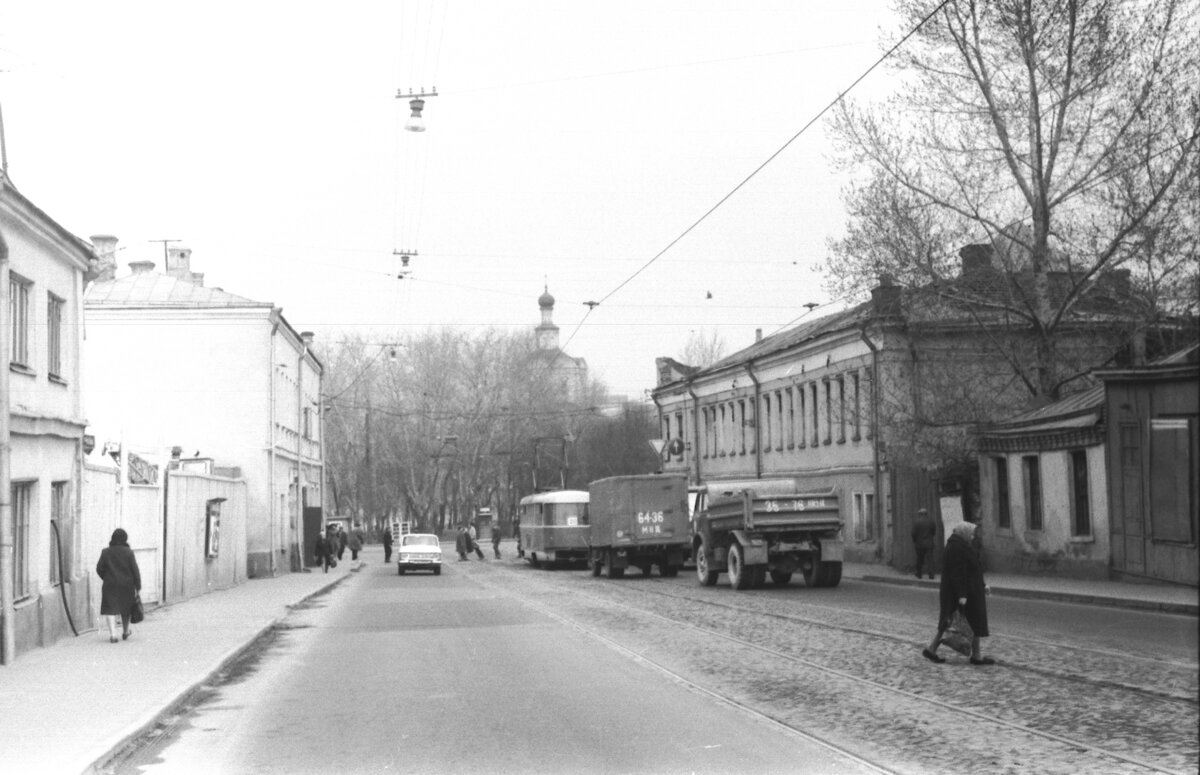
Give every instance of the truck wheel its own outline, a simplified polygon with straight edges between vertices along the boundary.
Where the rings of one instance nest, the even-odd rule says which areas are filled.
[[[660,575],[665,578],[672,578],[677,576],[679,570],[678,566],[674,566],[667,564],[663,564],[659,566],[660,570]]]
[[[605,561],[604,568],[605,576],[610,579],[618,579],[624,577],[624,568],[615,567],[613,562],[611,553],[605,553]]]
[[[433,569],[433,575],[440,575],[441,571],[441,567],[436,565]]]
[[[719,571],[709,570],[709,561],[707,551],[705,546],[702,542],[697,548],[695,552],[695,565],[698,579],[701,584],[705,586],[714,586],[717,582],[719,575]]]
[[[769,571],[774,584],[781,586],[786,585],[790,582],[792,576],[792,572],[778,571]]]
[[[751,588],[753,581],[753,572],[745,566],[743,550],[739,543],[734,542],[729,547],[727,571],[731,586],[735,590],[745,590]]]
[[[823,587],[836,587],[839,585],[842,573],[842,562],[820,562],[816,570],[814,586]]]
[[[405,574],[405,570],[402,566],[398,566],[398,575],[403,575]]]

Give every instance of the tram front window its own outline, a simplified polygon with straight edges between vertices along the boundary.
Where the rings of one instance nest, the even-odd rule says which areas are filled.
[[[587,525],[587,504],[582,504],[571,503],[569,504],[554,504],[553,524],[561,526],[568,526],[570,527]]]

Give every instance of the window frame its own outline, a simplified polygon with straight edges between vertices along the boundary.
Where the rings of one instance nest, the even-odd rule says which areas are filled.
[[[1044,503],[1039,455],[1028,455],[1022,457],[1023,486],[1025,503],[1026,528],[1031,531],[1042,531],[1044,527]]]
[[[10,270],[9,277],[10,339],[9,358],[11,367],[26,371],[30,370],[30,301],[33,290],[33,282]]]
[[[1071,514],[1071,538],[1092,538],[1092,492],[1087,450],[1080,448],[1068,450],[1070,508]]]
[[[32,580],[30,576],[32,558],[30,554],[32,512],[34,507],[36,480],[14,480],[10,486],[11,506],[11,515],[13,534],[13,601],[25,600],[32,596]]]
[[[47,376],[55,381],[63,381],[63,325],[66,306],[66,300],[52,293],[47,293]]]

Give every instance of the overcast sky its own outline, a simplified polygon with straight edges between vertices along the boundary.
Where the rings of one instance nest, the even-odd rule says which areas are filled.
[[[120,273],[134,260],[162,260],[162,239],[182,240],[207,285],[280,306],[294,328],[316,330],[320,343],[353,331],[383,343],[392,331],[438,326],[530,328],[540,320],[536,299],[548,283],[563,345],[614,391],[638,398],[654,383],[654,357],[678,356],[692,331],[718,329],[731,353],[797,319],[807,302],[828,303],[815,267],[844,223],[829,148],[818,125],[798,138],[757,176],[641,273],[634,276],[781,147],[878,58],[880,31],[894,28],[885,0],[683,0],[675,1],[394,0],[390,2],[72,2],[0,0],[0,88],[10,177],[23,194],[81,238],[108,232],[120,238]],[[395,93],[437,87],[438,96],[426,100],[424,134],[402,131],[410,109]],[[887,85],[879,73],[854,91],[857,96],[880,95]],[[416,251],[409,278],[399,281],[397,250]]]

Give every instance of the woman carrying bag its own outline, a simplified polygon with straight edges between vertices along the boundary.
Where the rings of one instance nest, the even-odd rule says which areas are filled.
[[[133,552],[128,543],[128,536],[125,530],[117,528],[112,534],[109,546],[102,551],[95,570],[103,580],[100,614],[106,617],[112,644],[118,642],[116,624],[118,615],[122,622],[122,640],[130,638],[130,622],[136,606],[140,607],[139,593],[141,586],[140,572]]]
[[[993,658],[981,656],[979,638],[989,636],[986,597],[991,591],[984,581],[981,561],[973,544],[978,525],[968,522],[963,522],[955,526],[945,548],[940,589],[940,605],[938,631],[932,642],[923,652],[924,657],[936,663],[946,662],[937,652],[956,612],[962,612],[972,632],[970,643],[970,664],[975,665],[993,665]]]

